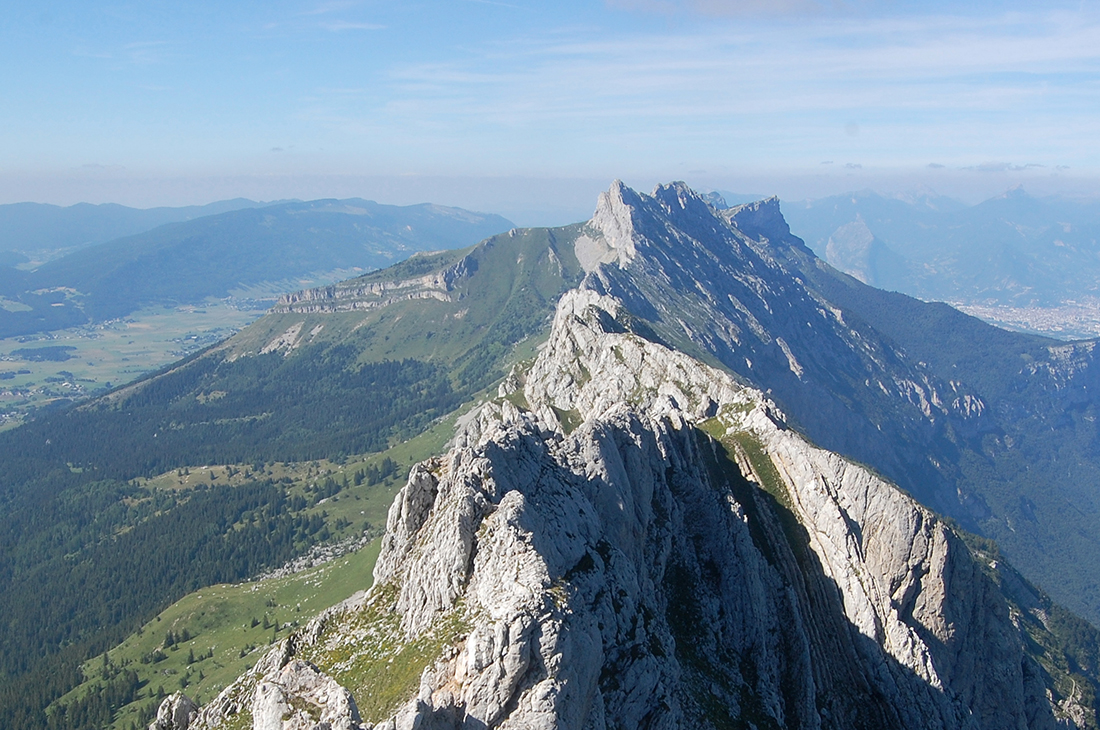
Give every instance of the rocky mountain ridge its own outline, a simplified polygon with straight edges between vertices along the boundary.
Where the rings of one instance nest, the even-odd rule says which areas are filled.
[[[948,429],[970,434],[983,428],[984,404],[980,396],[958,381],[944,381],[880,333],[826,299],[808,283],[800,268],[814,255],[789,231],[775,198],[717,212],[682,183],[656,187],[653,196],[643,196],[618,183],[602,196],[591,225],[610,240],[629,227],[634,233],[637,256],[616,266],[603,266],[591,272],[584,286],[619,298],[665,340],[683,350],[726,369],[774,395],[797,420],[801,428],[823,446],[879,468],[927,504],[951,513],[956,496],[928,457],[937,453]],[[899,449],[898,443],[920,444],[919,448]]]
[[[558,293],[578,284],[626,302],[637,329],[768,393],[783,408],[794,427],[817,444],[873,467],[919,500],[973,532],[996,540],[1031,580],[1042,583],[1059,600],[1095,622],[1100,616],[1100,548],[1091,525],[1100,503],[1095,490],[1077,487],[1100,480],[1098,391],[1100,378],[1092,343],[1066,343],[997,329],[947,307],[871,288],[829,267],[791,233],[775,198],[731,207],[698,195],[681,183],[660,185],[648,196],[616,183],[602,195],[590,222],[564,228],[508,232],[460,255],[470,275],[439,283],[460,258],[417,257],[414,267],[371,275],[288,299],[255,352],[297,326],[302,333],[342,316],[364,319],[324,330],[330,338],[353,327],[387,342],[416,343],[416,348],[372,345],[369,357],[423,357],[436,361],[450,344],[505,331],[520,307],[488,324],[474,324],[488,289],[508,290],[525,311],[528,333],[544,327]],[[535,271],[543,280],[541,297],[528,297]]]
[[[989,572],[936,516],[866,469],[810,444],[790,428],[771,399],[722,372],[648,338],[624,301],[583,288],[562,297],[548,344],[528,371],[514,371],[495,398],[466,417],[448,454],[416,466],[391,508],[373,588],[318,617],[181,726],[171,700],[155,727],[354,728],[862,727],[1042,728],[1095,726],[1095,715],[1071,680],[1025,649],[1024,620]]]

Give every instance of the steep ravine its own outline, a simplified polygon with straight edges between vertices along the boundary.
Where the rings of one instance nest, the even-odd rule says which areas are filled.
[[[560,300],[549,341],[530,370],[510,375],[496,398],[465,418],[448,454],[416,466],[391,508],[373,588],[326,612],[277,647],[201,711],[170,697],[156,726],[167,728],[593,728],[1017,728],[1096,727],[1095,714],[1073,677],[1059,673],[1026,643],[1019,606],[1007,600],[993,574],[942,521],[891,485],[857,465],[805,442],[764,395],[689,357],[631,331],[636,322],[619,299],[579,289]]]

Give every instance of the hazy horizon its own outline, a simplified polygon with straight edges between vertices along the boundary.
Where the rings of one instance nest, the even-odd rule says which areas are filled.
[[[885,194],[929,190],[974,204],[1021,183],[1031,193],[1100,197],[1097,98],[1100,63],[1100,7],[1094,2],[1031,4],[708,0],[617,0],[539,4],[525,0],[287,2],[165,6],[56,3],[48,7],[17,2],[0,33],[5,73],[1,116],[10,143],[0,150],[0,202],[117,203],[138,207],[195,205],[239,196],[259,200],[357,196],[393,204],[432,202],[507,215],[521,225],[556,224],[588,215],[599,192],[616,177],[641,190],[676,179],[702,189],[734,190],[800,200],[866,188]]]

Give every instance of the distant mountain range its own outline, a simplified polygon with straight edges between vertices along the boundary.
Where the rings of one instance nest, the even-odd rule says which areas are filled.
[[[389,206],[359,199],[280,203],[249,207],[164,225],[127,237],[88,246],[29,271],[0,266],[0,293],[8,302],[0,311],[0,336],[24,335],[123,316],[147,305],[199,303],[209,297],[222,298],[260,288],[267,296],[301,287],[303,280],[332,279],[389,265],[414,253],[466,246],[513,226],[504,217],[433,205]],[[183,209],[166,209],[157,215],[182,215]],[[137,226],[136,217],[127,222]]]
[[[1100,297],[1100,202],[1075,200],[1059,197],[1037,198],[1017,188],[971,207],[946,197],[932,195],[891,198],[865,191],[800,202],[784,202],[784,211],[793,232],[831,265],[874,287],[901,292],[924,299],[964,303],[1048,307],[1068,301]]]
[[[164,224],[178,222],[245,208],[262,207],[269,204],[238,198],[199,206],[167,207],[140,209],[114,204],[95,204],[82,203],[66,207],[34,203],[0,204],[0,265],[11,265],[28,261],[32,257],[38,260],[54,258],[60,253],[143,232]]]
[[[264,291],[267,296],[295,289],[302,280],[335,280],[362,270],[384,266],[411,252],[463,246],[512,226],[506,219],[435,206],[384,206],[362,200],[260,203],[237,198],[201,206],[140,210],[117,205],[79,205],[64,207],[27,203],[0,206],[0,294],[8,303],[0,309],[0,336],[42,332],[120,315],[149,304],[192,303],[233,293]],[[784,210],[794,233],[829,264],[872,286],[929,300],[998,307],[1053,307],[1069,302],[1093,302],[1100,298],[1100,204],[1057,197],[1037,198],[1018,188],[972,207],[942,195],[886,196],[864,190],[810,201],[784,201]],[[762,197],[723,192],[724,204],[743,204]],[[31,259],[42,262],[33,272],[24,270]]]

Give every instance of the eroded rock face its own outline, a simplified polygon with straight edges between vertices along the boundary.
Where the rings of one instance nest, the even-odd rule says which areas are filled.
[[[361,723],[356,705],[349,692],[312,665],[297,659],[291,659],[278,670],[270,671],[257,683],[252,702],[253,727],[257,730],[308,730],[321,727],[332,730],[360,730]]]
[[[816,443],[861,462],[869,463],[934,509],[958,515],[960,498],[953,480],[938,469],[956,434],[975,434],[991,427],[982,398],[960,382],[945,382],[859,318],[847,316],[808,283],[804,268],[818,265],[810,250],[790,232],[775,198],[718,211],[682,182],[657,186],[649,196],[615,184],[601,196],[600,205],[588,227],[593,249],[629,234],[631,255],[596,259],[605,264],[590,269],[581,287],[614,297],[656,337],[682,351],[715,362],[757,388],[773,393]]]
[[[196,727],[214,727],[247,711],[255,728],[357,727],[355,704],[333,678],[366,677],[373,662],[395,667],[410,656],[407,647],[436,647],[419,674],[419,682],[380,705],[378,683],[347,687],[375,713],[364,719],[388,730],[423,728],[698,728],[739,726],[797,728],[1056,728],[1085,710],[1055,692],[1050,679],[1024,651],[1004,597],[959,539],[927,510],[869,471],[809,444],[786,426],[783,414],[763,395],[681,353],[631,332],[632,320],[621,301],[590,291],[574,291],[560,301],[550,340],[530,371],[508,379],[501,398],[470,414],[447,455],[416,466],[391,508],[373,590],[329,611],[281,646],[200,714]],[[299,712],[308,703],[321,714]]]
[[[281,642],[249,671],[198,713],[193,712],[190,726],[183,730],[203,730],[223,727],[230,722],[239,727],[242,716],[254,730],[365,730],[354,699],[349,691],[315,666],[294,656],[294,638]]]
[[[166,698],[158,709],[156,718],[148,730],[188,730],[199,709],[191,699],[181,692],[176,692]]]

